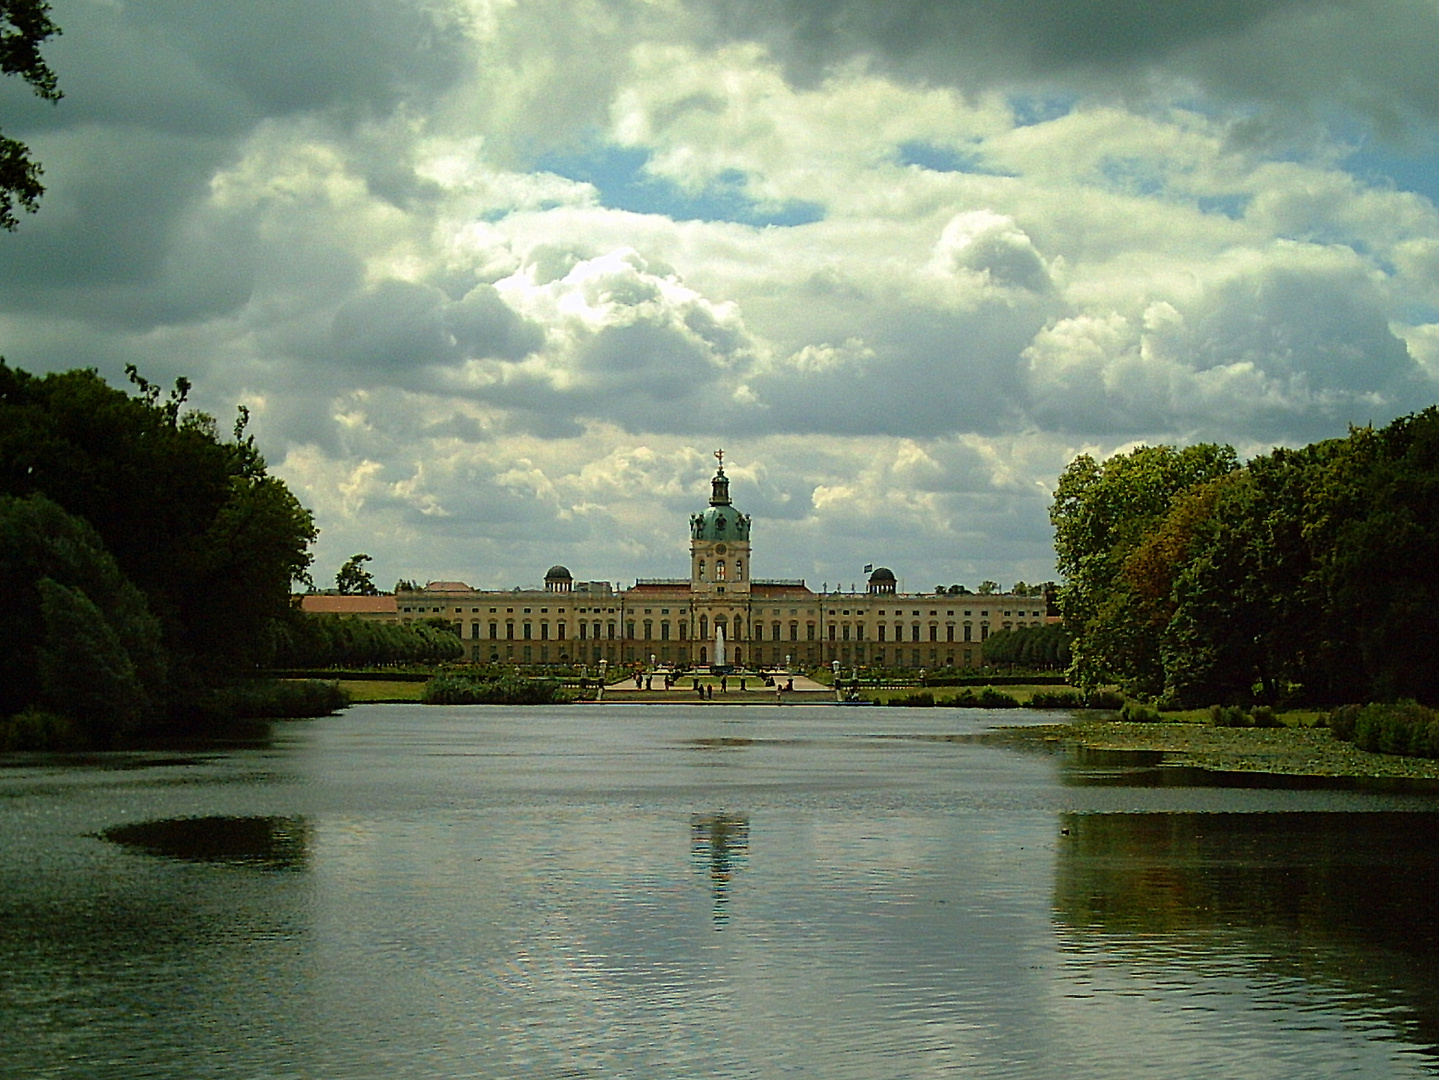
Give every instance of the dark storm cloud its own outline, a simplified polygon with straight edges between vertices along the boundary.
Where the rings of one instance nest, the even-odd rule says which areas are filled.
[[[241,134],[258,119],[328,111],[344,121],[385,115],[403,100],[428,97],[442,91],[463,73],[469,44],[455,28],[438,21],[427,4],[402,0],[308,0],[304,3],[248,2],[195,3],[191,0],[128,0],[124,5],[59,1],[53,13],[64,33],[46,46],[46,57],[60,76],[65,98],[58,108],[36,108],[16,86],[0,88],[0,104],[20,132],[116,123],[179,134],[209,136]]]
[[[440,91],[461,73],[465,43],[414,3],[323,0],[307,3],[193,3],[174,0],[141,0],[124,4],[57,3],[54,16],[65,32],[46,47],[46,57],[60,75],[64,100],[41,109],[14,79],[0,80],[0,104],[6,131],[28,140],[45,169],[44,210],[0,247],[0,276],[7,284],[0,302],[10,312],[30,309],[132,329],[193,321],[237,310],[251,297],[253,267],[254,222],[207,207],[213,175],[238,157],[241,141],[264,120],[307,114],[335,133]],[[376,187],[414,196],[414,183],[377,164],[371,171]]]
[[[1104,89],[1141,93],[1149,76],[1177,76],[1222,99],[1253,101],[1309,110],[1319,103],[1340,100],[1386,123],[1408,115],[1439,118],[1439,85],[1431,76],[1433,48],[1439,43],[1439,8],[1423,0],[1082,0],[807,0],[706,0],[704,7],[717,35],[758,40],[772,48],[799,80],[812,82],[838,63],[862,56],[889,74],[972,90],[991,88],[1069,92]]]
[[[373,378],[398,385],[415,385],[424,368],[486,358],[518,360],[543,344],[543,330],[509,310],[490,285],[478,285],[459,301],[452,301],[437,287],[390,279],[347,301],[335,316],[333,333],[336,356],[349,367],[365,371]]]

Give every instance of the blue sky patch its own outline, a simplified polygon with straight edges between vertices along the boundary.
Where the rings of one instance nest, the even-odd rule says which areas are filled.
[[[755,226],[793,227],[824,220],[823,206],[795,199],[779,207],[765,207],[748,196],[745,173],[733,169],[720,174],[702,193],[688,193],[667,179],[645,172],[650,156],[647,151],[605,144],[574,154],[547,155],[536,163],[536,168],[592,184],[599,192],[601,203],[608,208],[638,213],[663,215],[675,220],[725,221]]]
[[[980,155],[922,141],[911,141],[899,144],[898,149],[900,164],[907,166],[915,166],[931,171],[945,173],[952,172],[973,173],[988,172],[982,167]]]

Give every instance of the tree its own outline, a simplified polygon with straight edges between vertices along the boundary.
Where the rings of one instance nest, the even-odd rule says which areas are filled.
[[[1084,687],[1113,681],[1154,683],[1160,670],[1156,639],[1139,621],[1133,586],[1121,578],[1127,560],[1157,524],[1166,518],[1176,497],[1198,485],[1230,473],[1239,466],[1233,448],[1202,443],[1180,450],[1170,446],[1143,447],[1098,463],[1086,454],[1076,458],[1061,475],[1050,511],[1059,570],[1067,580],[1058,597],[1065,624],[1073,636],[1071,677]]]
[[[999,591],[999,582],[995,581],[981,581],[979,584],[979,596],[992,596]]]
[[[0,0],[0,74],[20,76],[38,96],[53,103],[62,97],[56,77],[40,55],[40,47],[45,40],[61,31],[49,18],[50,6],[45,0]],[[18,204],[25,212],[34,212],[44,189],[40,179],[43,169],[32,160],[27,145],[0,133],[0,227],[12,231],[18,226],[14,208]]]
[[[353,556],[343,564],[336,576],[336,587],[340,594],[347,595],[358,595],[373,596],[379,594],[371,574],[363,568],[363,564],[372,560],[368,554],[360,553]]]
[[[0,610],[0,718],[37,703],[77,721],[97,742],[154,719],[165,694],[167,669],[159,622],[149,612],[144,596],[124,575],[91,526],[40,494],[22,498],[0,496],[0,590],[8,601]]]
[[[268,623],[288,611],[293,581],[304,575],[316,533],[311,517],[280,480],[270,476],[252,438],[246,435],[243,409],[231,440],[222,439],[212,417],[184,408],[190,384],[180,378],[168,395],[129,368],[136,395],[111,388],[91,369],[36,377],[0,362],[0,493],[24,497],[38,492],[91,525],[125,577],[141,591],[161,625],[174,679],[181,690],[198,689],[261,664]]]

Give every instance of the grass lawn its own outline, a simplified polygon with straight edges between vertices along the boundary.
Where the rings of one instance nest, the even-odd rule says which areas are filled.
[[[1034,693],[1064,691],[1071,688],[1046,684],[1028,684],[1000,685],[977,684],[965,686],[911,687],[890,690],[861,687],[860,696],[881,704],[888,704],[891,699],[908,697],[921,692],[928,692],[939,702],[956,697],[968,690],[977,694],[986,689],[993,689],[1016,699],[1022,705],[1027,705]]]
[[[420,682],[381,680],[346,680],[340,684],[344,690],[349,693],[352,703],[357,704],[383,702],[419,702],[425,684]]]

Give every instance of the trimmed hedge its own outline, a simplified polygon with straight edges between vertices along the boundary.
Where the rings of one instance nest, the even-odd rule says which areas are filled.
[[[1439,712],[1410,701],[1393,704],[1346,705],[1334,710],[1326,719],[1332,734],[1341,740],[1353,742],[1356,747],[1367,751],[1406,756],[1439,758]]]
[[[552,679],[529,679],[508,675],[495,679],[483,679],[461,675],[441,675],[428,680],[421,693],[421,702],[425,704],[446,705],[498,704],[507,705],[536,705],[560,703],[570,700],[561,693],[560,682]]]

